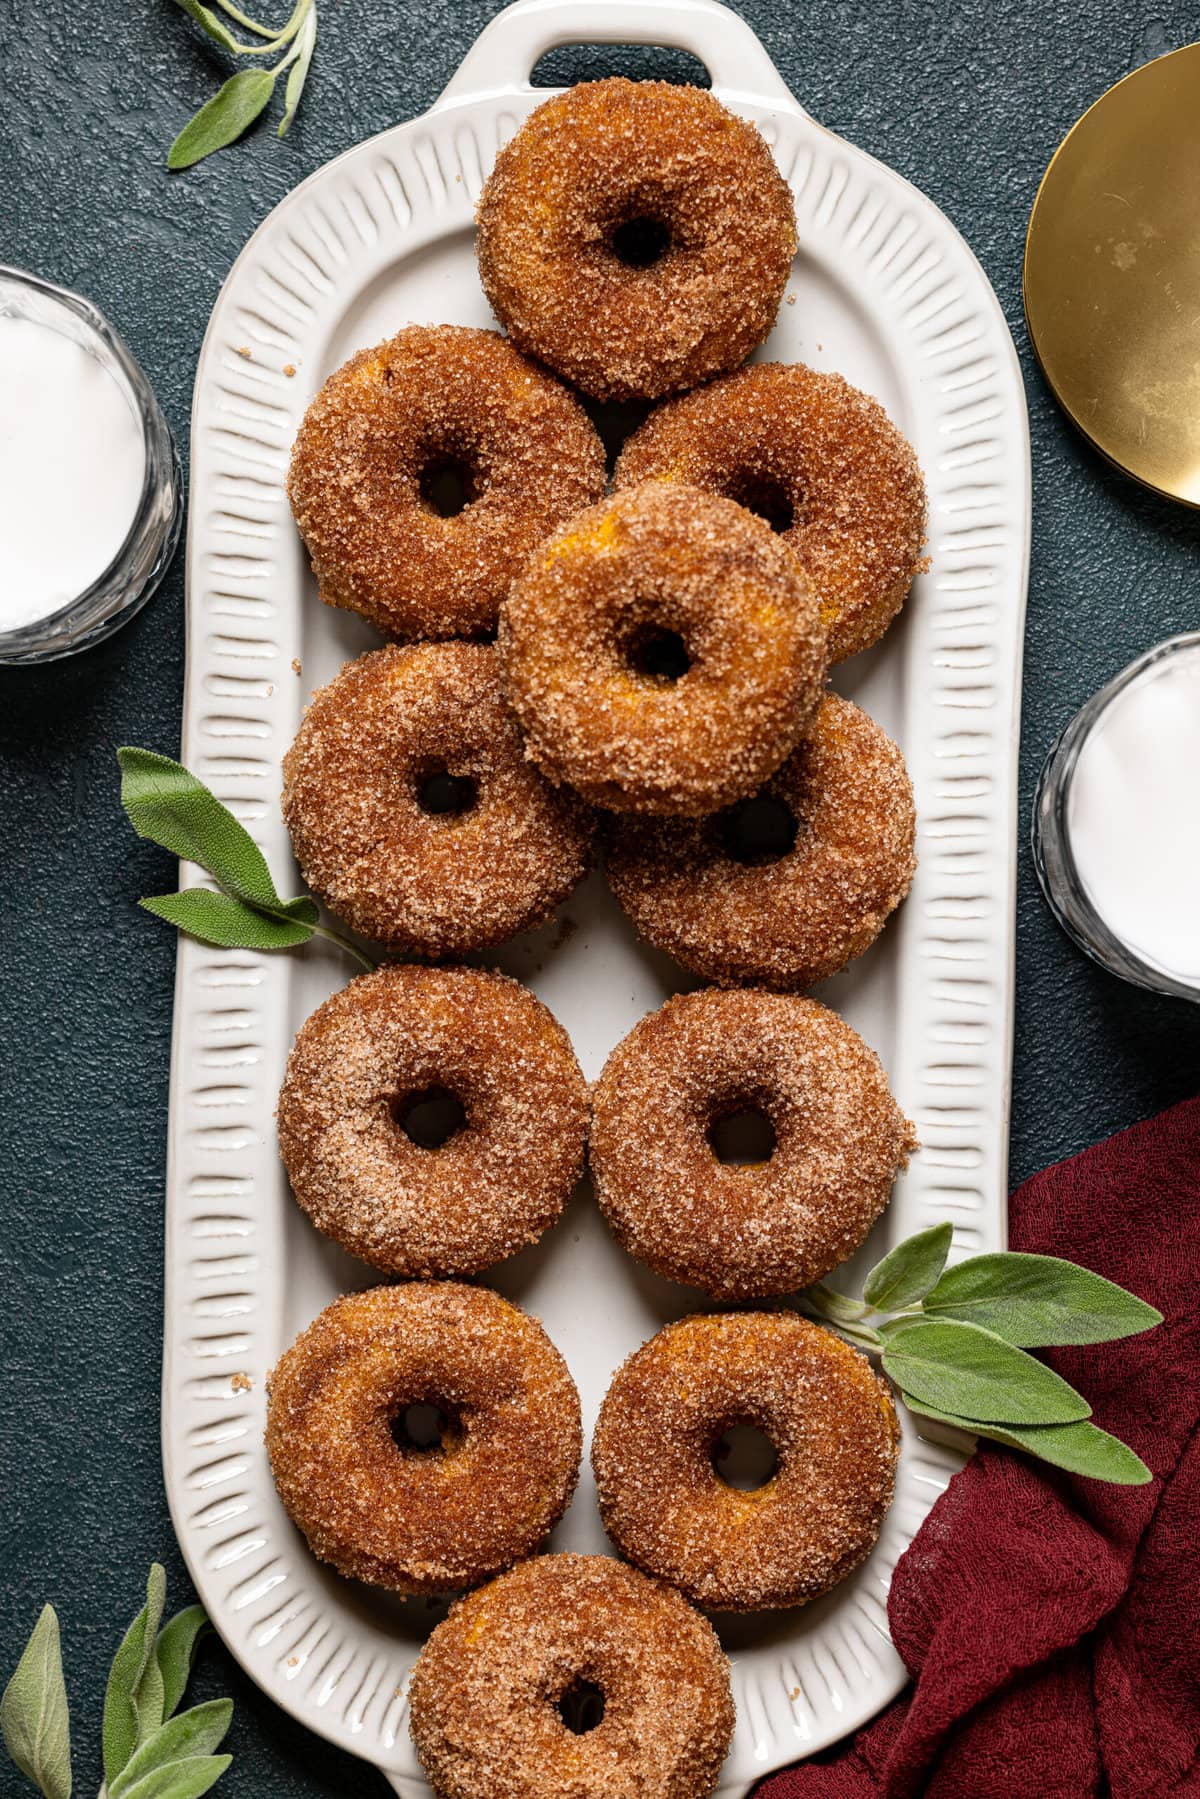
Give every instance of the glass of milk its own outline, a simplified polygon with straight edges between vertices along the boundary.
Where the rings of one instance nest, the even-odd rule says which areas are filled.
[[[1052,750],[1043,771],[1035,806],[1033,848],[1042,890],[1059,921],[1089,955],[1116,974],[1142,987],[1200,1002],[1200,631],[1169,639],[1135,661],[1089,701],[1072,720]]]
[[[0,266],[0,663],[42,662],[70,654],[110,635],[150,597],[164,576],[177,542],[182,512],[181,469],[165,419],[143,373],[103,315],[85,299],[20,271]]]

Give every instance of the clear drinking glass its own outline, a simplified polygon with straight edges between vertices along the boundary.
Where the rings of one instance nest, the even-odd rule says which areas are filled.
[[[1111,972],[1140,987],[1200,1003],[1200,986],[1155,965],[1114,933],[1089,896],[1082,881],[1072,851],[1070,832],[1071,782],[1083,747],[1114,701],[1136,682],[1154,679],[1169,658],[1200,653],[1200,631],[1168,639],[1138,658],[1088,701],[1072,719],[1050,751],[1040,779],[1033,812],[1032,845],[1037,874],[1046,900],[1059,923],[1087,954]]]
[[[87,299],[24,272],[0,264],[0,315],[28,319],[64,334],[97,360],[120,388],[144,431],[145,475],[140,502],[123,545],[104,572],[69,603],[53,613],[0,634],[0,664],[40,663],[64,657],[110,636],[152,596],[168,568],[178,540],[183,508],[181,467],[167,423],[142,370],[101,312]]]

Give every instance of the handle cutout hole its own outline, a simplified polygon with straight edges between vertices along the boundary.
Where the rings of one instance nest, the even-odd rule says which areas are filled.
[[[617,76],[635,80],[656,80],[711,89],[711,75],[702,61],[690,52],[667,46],[651,45],[574,43],[557,46],[543,54],[535,65],[530,77],[531,85],[540,88],[569,87],[584,81],[594,81]]]

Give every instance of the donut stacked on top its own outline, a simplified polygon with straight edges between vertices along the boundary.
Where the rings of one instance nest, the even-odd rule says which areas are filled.
[[[479,276],[504,332],[413,324],[332,374],[310,405],[294,449],[287,490],[324,602],[360,613],[392,641],[351,663],[312,699],[284,765],[283,811],[306,882],[335,913],[397,958],[328,999],[299,1031],[279,1104],[280,1145],[297,1200],[321,1232],[400,1283],[336,1301],[285,1354],[272,1380],[267,1441],[281,1498],[317,1553],[345,1573],[413,1594],[477,1585],[537,1550],[570,1499],[581,1453],[579,1395],[540,1324],[483,1287],[463,1285],[555,1224],[589,1154],[599,1203],[619,1243],[660,1275],[743,1305],[817,1282],[863,1242],[916,1142],[874,1053],[837,1014],[800,994],[869,949],[915,872],[913,794],[900,750],[862,709],[827,689],[830,667],[876,642],[901,609],[922,555],[926,499],[914,453],[878,403],[836,375],[772,361],[741,367],[770,333],[798,246],[791,193],[757,131],[697,89],[611,79],[580,86],[538,107],[498,157],[478,206]],[[859,1353],[790,1313],[745,1311],[673,1323],[617,1371],[592,1449],[602,1516],[629,1569],[575,1556],[522,1565],[455,1609],[422,1656],[411,1690],[417,1745],[438,1794],[689,1797],[713,1792],[732,1721],[727,1668],[710,1630],[677,1596],[724,1610],[800,1604],[827,1590],[870,1552],[892,1489],[899,1431],[886,1388]],[[515,980],[456,962],[545,922],[592,864],[603,818],[610,887],[641,936],[714,986],[676,999],[634,1027],[590,1094],[565,1032]],[[734,1424],[765,1429],[779,1466],[758,1493],[736,1493],[714,1473],[714,1447]],[[586,402],[655,402],[620,452],[611,486]],[[762,1153],[731,1162],[717,1147],[727,1120],[749,1110],[769,1129]],[[603,1716],[572,1723],[571,1694],[591,1687]]]

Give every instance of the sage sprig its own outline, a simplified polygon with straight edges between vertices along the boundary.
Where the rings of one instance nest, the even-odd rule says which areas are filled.
[[[242,58],[280,56],[274,66],[245,68],[234,73],[178,134],[168,154],[168,168],[178,171],[192,166],[208,155],[235,142],[268,106],[279,78],[286,73],[284,112],[276,134],[281,138],[287,133],[295,116],[314,53],[317,27],[316,0],[298,0],[287,23],[277,31],[262,25],[227,0],[214,0],[219,12],[197,0],[175,0],[182,10],[225,52]],[[260,40],[250,44],[235,35],[225,19],[229,19]]]
[[[878,1352],[883,1367],[911,1411],[1015,1448],[1071,1472],[1118,1484],[1145,1484],[1152,1473],[1128,1446],[1090,1422],[1091,1406],[1063,1378],[1027,1351],[1040,1347],[1090,1344],[1116,1340],[1148,1330],[1163,1321],[1158,1311],[1116,1284],[1063,1258],[1015,1252],[980,1255],[946,1267],[953,1227],[948,1221],[916,1234],[895,1247],[866,1276],[861,1300],[838,1293],[821,1283],[801,1295],[804,1309],[859,1345]]]
[[[201,941],[215,947],[278,950],[302,945],[315,935],[334,942],[366,970],[375,966],[350,940],[320,923],[316,903],[307,895],[285,900],[279,895],[261,850],[240,822],[209,789],[177,761],[147,750],[129,746],[118,749],[122,803],[137,834],[202,867],[218,885],[218,893],[202,887],[140,899],[141,907]]]
[[[49,1799],[70,1799],[72,1780],[68,1702],[62,1665],[59,1625],[53,1606],[45,1605],[0,1702],[0,1731],[10,1759]]]
[[[200,1799],[229,1767],[233,1757],[217,1753],[232,1720],[231,1700],[210,1701],[178,1714],[199,1641],[209,1623],[202,1607],[193,1604],[162,1625],[167,1580],[162,1566],[153,1564],[148,1578],[146,1603],[131,1624],[113,1660],[105,1699],[102,1735],[104,1778],[99,1799]],[[9,1757],[47,1799],[71,1799],[72,1771],[68,1705],[57,1616],[49,1604],[43,1610],[0,1703],[0,1729]]]

